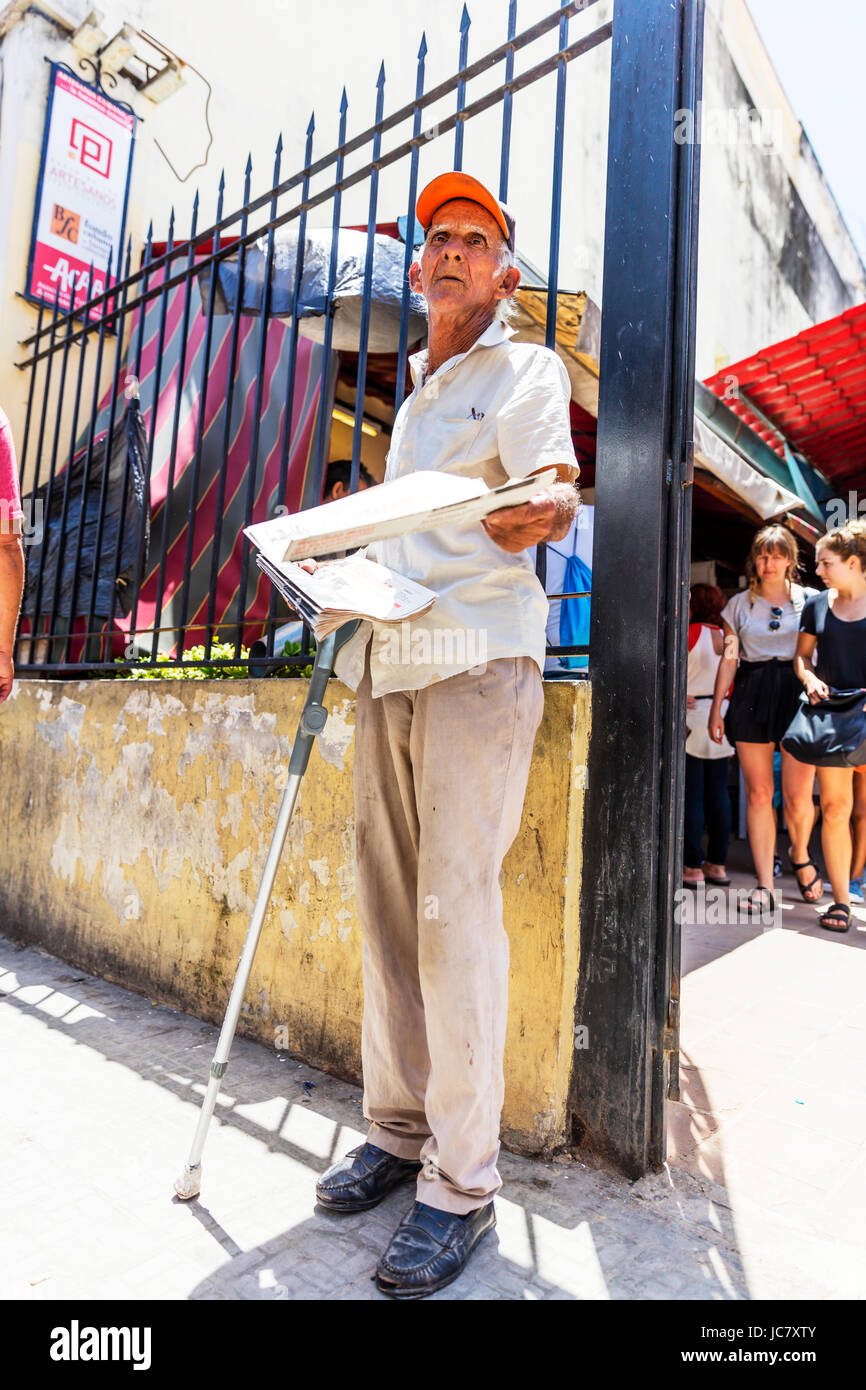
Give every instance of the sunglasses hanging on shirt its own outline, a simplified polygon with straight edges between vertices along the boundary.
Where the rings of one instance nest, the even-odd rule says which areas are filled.
[[[780,627],[781,623],[780,622],[783,611],[781,607],[775,606],[771,608],[772,617],[769,622],[769,630],[776,632]]]

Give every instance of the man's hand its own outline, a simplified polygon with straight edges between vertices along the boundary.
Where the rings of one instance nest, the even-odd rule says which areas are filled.
[[[566,535],[573,521],[579,499],[575,488],[570,483],[557,483],[541,491],[520,506],[499,509],[490,513],[482,522],[485,531],[500,547],[510,553],[517,553],[541,542],[560,540]]]
[[[14,667],[11,654],[7,652],[0,652],[0,705],[6,700],[11,693],[14,677]]]

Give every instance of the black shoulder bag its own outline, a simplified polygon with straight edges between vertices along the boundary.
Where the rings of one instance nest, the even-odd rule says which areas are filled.
[[[809,702],[805,690],[800,697],[800,706],[781,741],[781,746],[798,761],[815,766],[832,767],[856,767],[866,765],[866,690],[839,690],[832,688],[829,697],[814,705]]]

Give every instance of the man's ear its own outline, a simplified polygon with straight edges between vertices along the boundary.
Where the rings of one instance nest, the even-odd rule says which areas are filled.
[[[410,265],[409,272],[409,284],[413,292],[418,293],[422,293],[421,284],[421,271],[419,262],[415,261]]]
[[[520,282],[521,276],[520,270],[516,266],[512,266],[505,271],[501,279],[497,292],[497,298],[507,298],[514,294]]]

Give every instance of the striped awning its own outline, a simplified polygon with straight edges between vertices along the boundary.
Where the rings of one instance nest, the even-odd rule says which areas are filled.
[[[165,327],[160,351],[161,295],[146,302],[138,371],[141,408],[152,457],[150,469],[150,545],[136,612],[125,616],[118,601],[113,624],[112,655],[120,655],[131,639],[139,651],[150,652],[155,628],[161,628],[157,651],[175,652],[178,633],[171,628],[186,619],[185,649],[202,644],[209,620],[215,625],[214,640],[234,640],[239,626],[244,646],[261,637],[271,601],[271,587],[253,562],[248,563],[246,590],[241,600],[243,534],[249,508],[252,522],[268,519],[280,505],[290,511],[299,510],[314,447],[322,362],[322,347],[302,337],[297,342],[292,400],[288,405],[290,326],[277,318],[267,321],[262,400],[254,449],[256,390],[261,328],[260,318],[240,314],[234,371],[231,367],[232,316],[214,313],[205,393],[203,386],[206,326],[197,277],[193,276],[165,296]],[[140,333],[140,307],[130,314],[124,367],[120,371],[114,430],[124,430],[123,383],[135,367]],[[94,446],[108,434],[111,390],[102,397],[94,427]],[[72,631],[84,632],[87,591],[76,604]],[[81,661],[84,643],[72,643],[68,658]],[[157,288],[165,276],[162,269],[153,274],[149,286]],[[96,612],[96,628],[107,626],[109,614]],[[89,427],[77,441],[76,454],[87,446]],[[200,418],[203,422],[199,464],[195,467]],[[111,571],[115,556],[104,554],[105,567]],[[226,410],[231,393],[231,413],[226,438]],[[37,629],[44,631],[47,616],[44,610]]]

